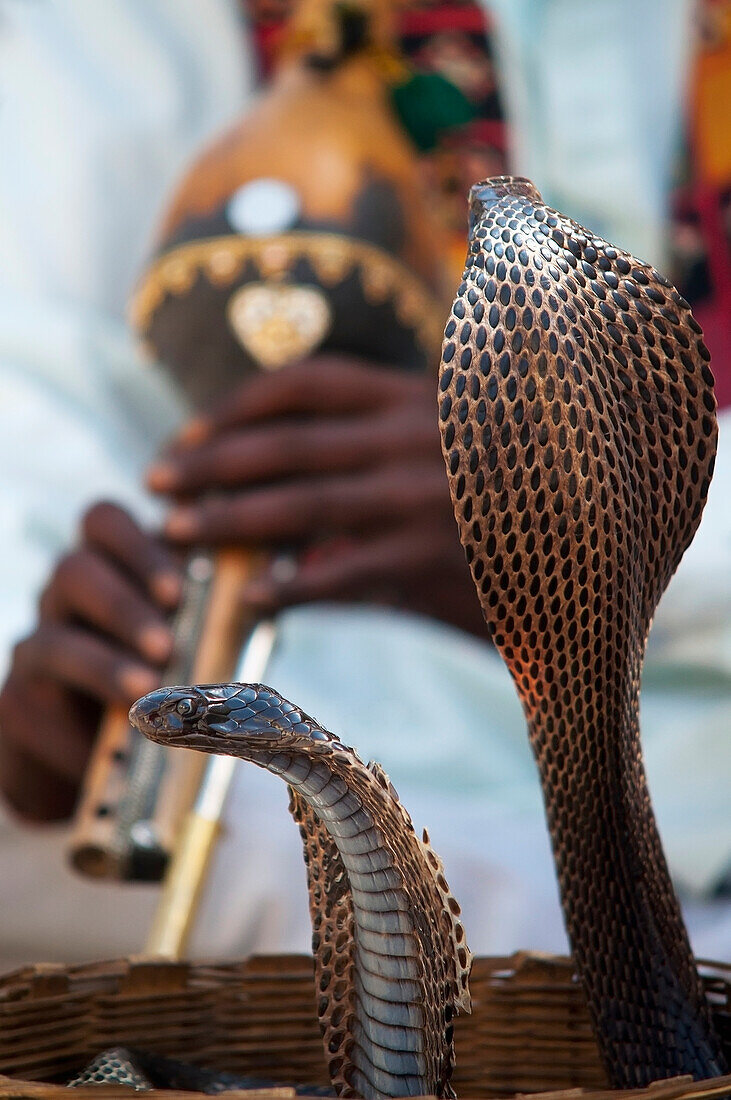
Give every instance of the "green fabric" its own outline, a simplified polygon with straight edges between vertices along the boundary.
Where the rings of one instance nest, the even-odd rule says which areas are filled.
[[[442,134],[466,124],[474,118],[475,112],[470,102],[456,86],[439,74],[414,72],[406,81],[392,87],[391,94],[393,107],[403,126],[420,151],[426,152],[434,148]]]

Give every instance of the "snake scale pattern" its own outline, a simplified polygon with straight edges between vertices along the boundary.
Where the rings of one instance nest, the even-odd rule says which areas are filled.
[[[442,443],[459,530],[491,636],[515,680],[540,773],[567,928],[609,1077],[615,1086],[640,1086],[672,1075],[716,1076],[724,1067],[657,832],[644,772],[639,737],[639,684],[646,639],[656,606],[700,522],[715,457],[717,427],[708,352],[687,303],[659,272],[545,205],[530,180],[502,177],[475,186],[470,195],[470,238],[464,275],[445,330],[439,388]]]
[[[661,847],[646,783],[639,736],[639,686],[646,639],[656,606],[700,521],[713,468],[717,428],[708,353],[687,303],[658,272],[547,207],[529,180],[501,177],[472,188],[468,260],[445,332],[439,390],[442,443],[460,533],[491,636],[516,682],[542,784],[567,928],[610,1081],[625,1088],[672,1076],[715,1077],[726,1070]],[[420,840],[381,767],[363,764],[352,750],[266,686],[235,684],[158,689],[134,705],[130,720],[153,741],[242,757],[284,778],[291,790],[291,809],[303,837],[308,876],[319,1015],[332,1082],[341,1096],[450,1095],[454,1013],[469,1009],[468,975],[471,960],[455,903],[427,838]]]
[[[159,689],[137,702],[130,712],[130,719],[143,734],[162,743],[240,757],[282,777],[290,788],[292,810],[304,840],[312,920],[318,1014],[332,1083],[341,1097],[453,1096],[449,1083],[453,1066],[453,1018],[458,1011],[470,1011],[468,980],[471,959],[456,903],[447,886],[442,865],[425,836],[420,839],[384,771],[378,764],[364,765],[355,752],[264,685],[223,684]]]

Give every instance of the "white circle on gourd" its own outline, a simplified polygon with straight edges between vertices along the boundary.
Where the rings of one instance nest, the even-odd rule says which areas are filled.
[[[288,183],[274,178],[261,178],[249,182],[238,188],[230,198],[227,205],[227,216],[230,224],[239,233],[249,236],[263,236],[287,230],[296,222],[300,211],[300,200],[296,189]]]

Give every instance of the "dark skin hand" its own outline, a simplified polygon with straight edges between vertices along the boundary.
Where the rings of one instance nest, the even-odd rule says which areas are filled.
[[[248,583],[241,597],[261,613],[315,600],[356,600],[394,604],[441,619],[484,637],[484,626],[455,528],[437,436],[434,380],[339,357],[319,357],[273,374],[248,378],[211,414],[191,422],[149,471],[148,485],[173,501],[165,528],[167,543],[143,531],[127,513],[111,504],[95,505],[84,519],[79,546],[59,562],[41,599],[38,627],[18,645],[0,699],[0,789],[20,815],[37,820],[59,819],[71,814],[103,708],[113,702],[125,707],[158,684],[173,643],[168,620],[180,597],[181,569],[174,547],[237,545],[270,551],[286,550],[287,567],[275,566]]]
[[[0,700],[0,788],[11,807],[28,820],[59,820],[71,814],[104,707],[113,703],[126,708],[142,693],[156,687],[173,645],[167,617],[180,599],[181,569],[175,555],[162,542],[143,531],[124,509],[102,502],[92,507],[82,520],[78,547],[59,560],[41,597],[36,630],[16,646]]]
[[[262,612],[316,600],[366,600],[391,603],[436,617],[484,636],[484,627],[455,528],[439,444],[433,379],[334,356],[320,357],[270,375],[253,376],[210,416],[192,423],[149,474],[149,488],[177,499],[164,531],[172,543],[242,544],[269,549],[283,547],[297,557],[297,570],[275,568],[248,585],[243,597]]]

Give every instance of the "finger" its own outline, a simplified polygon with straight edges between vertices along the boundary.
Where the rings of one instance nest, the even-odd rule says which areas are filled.
[[[33,780],[41,785],[51,777],[76,785],[83,774],[90,752],[92,740],[79,722],[60,685],[38,684],[31,679],[11,677],[4,688],[0,705],[3,720],[2,753],[3,790],[12,789],[17,804],[35,801],[20,770],[22,766],[34,773]],[[39,769],[47,774],[38,774]]]
[[[393,531],[364,543],[351,544],[341,548],[337,554],[322,558],[316,556],[302,564],[288,576],[280,577],[271,572],[248,583],[242,594],[242,600],[258,612],[273,611],[284,606],[315,601],[352,598],[363,599],[365,593],[376,588],[395,590],[406,580],[411,580],[442,559],[445,549],[445,540],[441,538],[425,538],[421,527],[414,526]]]
[[[377,417],[361,415],[357,418],[298,422],[286,421],[224,433],[200,445],[170,456],[152,467],[148,475],[148,486],[155,491],[185,495],[215,488],[224,488],[306,474],[353,471],[397,459],[433,455],[440,463],[438,435],[431,401],[424,411],[420,405],[388,410]]]
[[[74,617],[104,632],[155,664],[163,664],[170,656],[173,646],[173,635],[155,604],[145,598],[136,586],[112,564],[92,549],[82,548],[62,559],[40,601],[41,621],[57,621]]]
[[[103,703],[117,703],[129,706],[135,699],[159,686],[160,677],[158,672],[120,652],[117,647],[79,627],[52,623],[42,623],[30,637],[19,643],[15,650],[13,663],[19,675],[30,677],[51,677],[66,686],[82,692]]]
[[[73,811],[78,790],[78,783],[82,773],[77,778],[67,779],[37,760],[4,736],[0,741],[0,788],[6,802],[15,813],[28,821],[40,823],[67,819]]]
[[[197,504],[176,508],[169,515],[165,529],[169,539],[183,543],[269,543],[317,539],[324,534],[365,530],[420,512],[427,522],[432,512],[442,516],[448,499],[443,473],[432,463],[418,463],[413,465],[399,465],[359,474],[290,482],[241,494],[208,498]]]
[[[314,414],[325,417],[382,408],[412,392],[433,391],[435,382],[431,379],[345,356],[318,356],[271,374],[258,374],[249,379],[209,413],[191,421],[173,443],[173,449],[197,444],[216,433],[233,427],[281,416],[299,414]]]
[[[138,580],[161,607],[172,609],[178,604],[182,593],[182,572],[179,564],[162,542],[145,532],[125,510],[111,503],[101,502],[89,509],[82,520],[82,536],[87,543],[103,551],[123,566]]]

